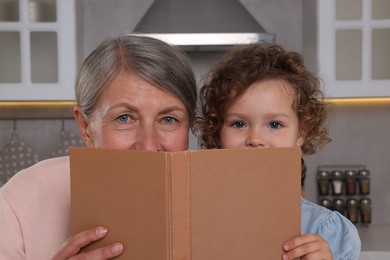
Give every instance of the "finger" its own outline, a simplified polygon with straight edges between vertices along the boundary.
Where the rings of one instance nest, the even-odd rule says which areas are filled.
[[[313,243],[308,243],[297,247],[283,254],[283,258],[284,260],[291,259],[300,259],[301,257],[305,257],[302,259],[324,259],[322,258],[311,258],[321,252],[320,250],[321,248],[317,242],[311,242]]]
[[[306,234],[295,238],[287,242],[284,246],[285,252],[282,257],[284,259],[294,259],[302,257],[302,259],[310,260],[313,259],[332,259],[332,255],[328,244],[322,237],[316,234]]]
[[[114,243],[114,244],[100,248],[92,250],[88,252],[84,252],[77,255],[69,259],[72,260],[101,260],[110,259],[119,255],[123,252],[123,245],[119,243]]]
[[[323,241],[323,240],[319,235],[313,234],[305,234],[298,236],[288,241],[283,245],[283,249],[286,251],[288,251],[292,250],[297,247],[299,247],[307,243],[308,243],[319,240],[319,241]]]
[[[67,259],[75,255],[79,252],[81,248],[89,244],[94,241],[98,240],[102,238],[106,235],[107,231],[107,229],[103,227],[96,227],[98,228],[94,228],[83,231],[72,236],[64,243],[60,251],[54,256],[53,260],[60,260]]]

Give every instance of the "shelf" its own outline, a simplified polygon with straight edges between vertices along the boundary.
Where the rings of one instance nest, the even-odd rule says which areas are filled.
[[[73,108],[76,103],[69,101],[59,101],[57,102],[0,102],[0,119],[9,119],[7,120],[16,119],[64,119],[73,118]]]

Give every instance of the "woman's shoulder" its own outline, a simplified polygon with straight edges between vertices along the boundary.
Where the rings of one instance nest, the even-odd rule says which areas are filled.
[[[15,181],[21,181],[26,179],[30,180],[44,177],[45,178],[53,176],[53,177],[64,173],[65,172],[69,172],[69,156],[62,157],[57,157],[44,160],[40,161],[35,164],[16,173],[7,183],[11,183]]]
[[[69,161],[69,156],[61,157],[47,159],[39,162],[34,165],[27,168],[16,173],[0,190],[1,196],[9,196],[16,195],[22,191],[24,194],[28,194],[30,192],[43,192],[48,189],[54,189],[69,185],[69,174],[70,170]]]

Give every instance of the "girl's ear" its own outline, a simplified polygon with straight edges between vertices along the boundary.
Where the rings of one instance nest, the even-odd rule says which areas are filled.
[[[93,147],[93,142],[92,137],[90,133],[90,130],[89,123],[85,118],[83,113],[81,107],[77,106],[75,106],[73,110],[73,113],[78,126],[80,131],[80,133],[87,147]]]
[[[297,147],[301,147],[304,143],[306,138],[306,134],[304,134],[302,129],[298,132],[297,141]]]

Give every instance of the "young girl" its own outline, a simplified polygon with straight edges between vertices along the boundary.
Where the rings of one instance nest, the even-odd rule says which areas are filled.
[[[274,147],[290,147],[299,146],[304,154],[313,154],[316,150],[330,141],[327,130],[323,125],[326,115],[325,104],[321,101],[322,93],[319,88],[319,80],[305,68],[301,54],[293,52],[288,52],[279,46],[258,43],[235,49],[226,54],[214,67],[205,79],[205,83],[200,92],[202,114],[197,122],[203,148],[251,148]],[[350,221],[340,214],[301,198],[301,235],[287,242],[283,246],[284,252],[281,259],[294,259],[302,257],[306,259],[358,259],[361,244],[359,236],[355,227]]]

